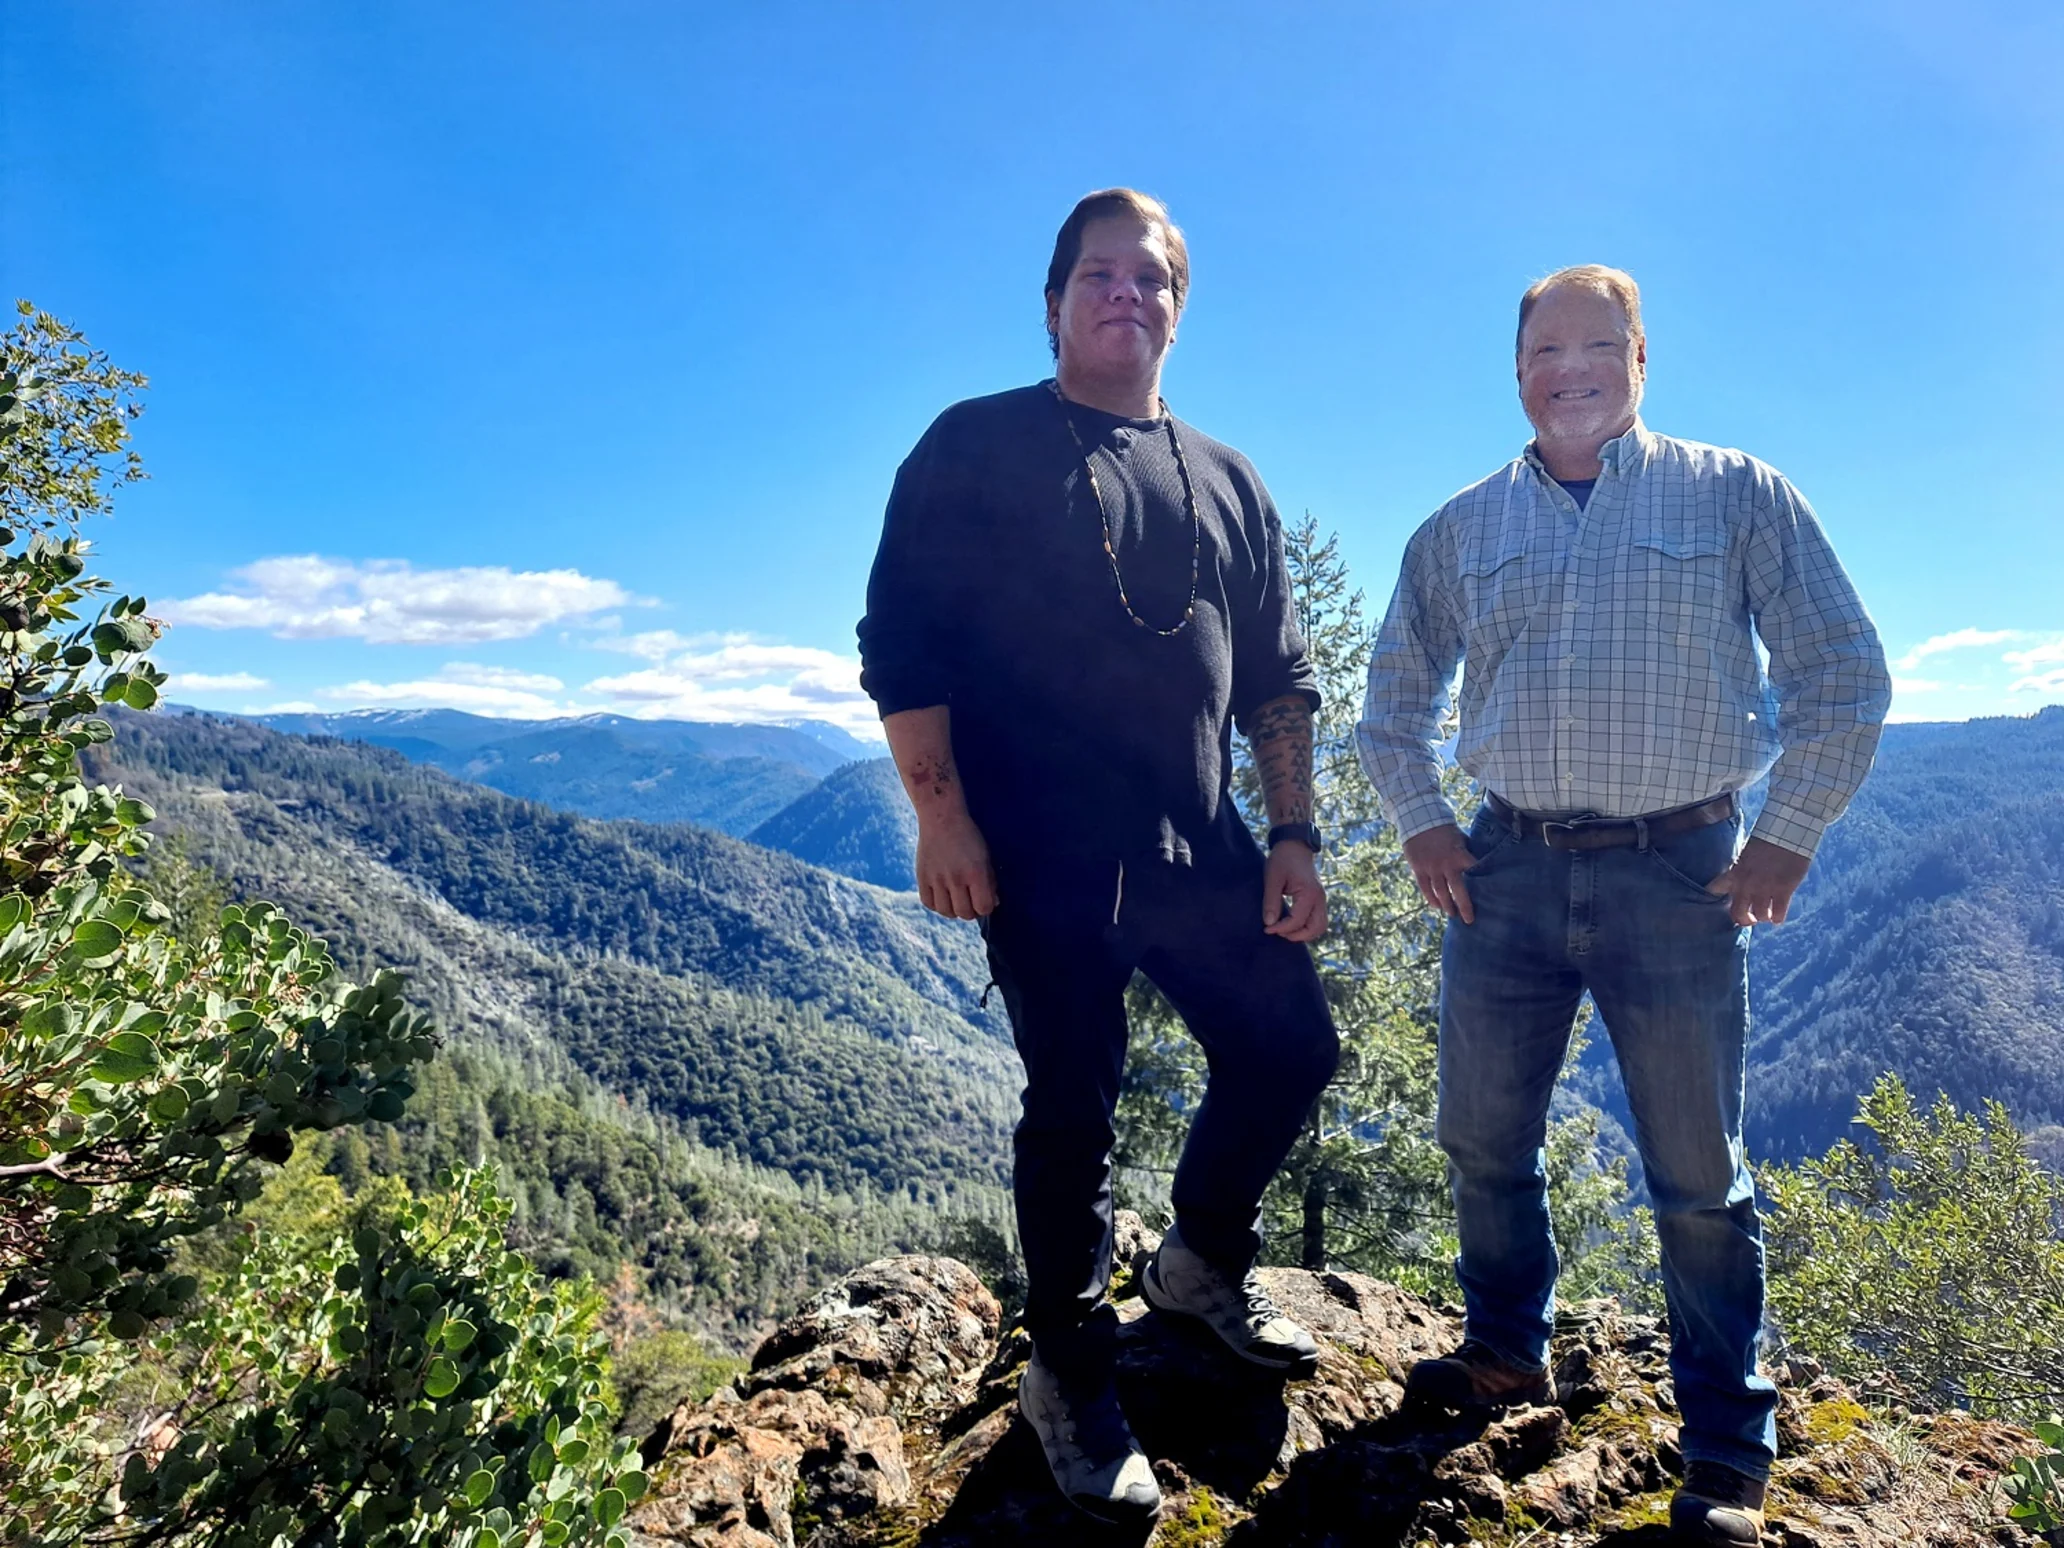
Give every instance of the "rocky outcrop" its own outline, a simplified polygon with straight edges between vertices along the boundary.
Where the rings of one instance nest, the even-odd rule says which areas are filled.
[[[1405,1407],[1401,1382],[1410,1363],[1455,1341],[1456,1320],[1391,1286],[1361,1275],[1265,1270],[1277,1300],[1321,1339],[1317,1376],[1287,1385],[1237,1361],[1200,1335],[1123,1299],[1121,1395],[1169,1501],[1153,1540],[1161,1548],[1374,1548],[1379,1545],[1479,1544],[1495,1548],[1664,1548],[1668,1497],[1680,1465],[1663,1333],[1651,1322],[1593,1302],[1566,1313],[1556,1339],[1557,1405],[1468,1420]],[[1015,1408],[1016,1381],[1029,1348],[970,1270],[952,1260],[907,1256],[869,1265],[819,1296],[763,1343],[747,1376],[703,1405],[678,1409],[645,1443],[655,1487],[628,1518],[637,1542],[720,1548],[954,1548],[1141,1543],[1088,1522],[1061,1501]],[[1773,1482],[1768,1548],[1958,1548],[2035,1542],[2006,1521],[1997,1479],[2031,1443],[2023,1431],[1962,1415],[1907,1416],[1869,1408],[1806,1361],[1782,1370],[1781,1457]],[[1135,1219],[1125,1221],[1124,1246],[1148,1243]]]
[[[894,1518],[917,1501],[906,1441],[924,1436],[928,1420],[955,1412],[972,1399],[995,1353],[1001,1316],[996,1302],[970,1269],[950,1259],[909,1256],[869,1264],[820,1294],[760,1345],[747,1376],[699,1407],[683,1404],[644,1441],[644,1459],[659,1470],[657,1486],[631,1524],[644,1542],[724,1545],[728,1548],[791,1548],[813,1541],[865,1541],[859,1533]]]

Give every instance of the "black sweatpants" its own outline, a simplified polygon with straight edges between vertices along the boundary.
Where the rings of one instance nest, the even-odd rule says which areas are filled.
[[[1122,996],[1136,968],[1162,991],[1206,1052],[1210,1077],[1175,1175],[1172,1198],[1185,1244],[1236,1275],[1259,1253],[1258,1203],[1338,1061],[1337,1036],[1307,947],[1264,934],[1261,925],[1262,870],[1258,855],[1252,868],[1216,875],[1155,859],[1067,879],[1004,883],[1003,902],[985,923],[990,969],[1005,1002],[1028,1078],[1015,1137],[1014,1191],[1028,1278],[1027,1326],[1046,1364],[1058,1370],[1094,1371],[1114,1358],[1115,1317],[1104,1297],[1111,1271],[1113,1118],[1128,1037]]]

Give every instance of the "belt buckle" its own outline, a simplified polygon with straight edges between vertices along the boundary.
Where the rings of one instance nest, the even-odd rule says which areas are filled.
[[[1599,813],[1583,812],[1570,819],[1561,821],[1542,819],[1539,823],[1544,847],[1556,848],[1550,836],[1555,831],[1573,835],[1600,820]]]

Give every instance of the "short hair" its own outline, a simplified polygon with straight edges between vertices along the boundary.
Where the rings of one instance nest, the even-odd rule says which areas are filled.
[[[1639,344],[1645,337],[1641,316],[1639,286],[1625,271],[1598,264],[1586,264],[1563,268],[1537,281],[1526,290],[1520,302],[1515,340],[1515,354],[1522,348],[1525,327],[1532,310],[1541,297],[1553,289],[1573,285],[1606,295],[1619,305],[1628,323],[1630,339]]]
[[[1089,193],[1078,201],[1058,232],[1047,272],[1045,292],[1048,297],[1063,293],[1069,275],[1080,256],[1084,231],[1092,221],[1111,216],[1132,215],[1150,228],[1159,228],[1168,252],[1171,289],[1178,313],[1185,304],[1190,276],[1188,251],[1182,231],[1174,225],[1162,201],[1132,188],[1114,187]],[[1050,339],[1057,355],[1058,339]]]

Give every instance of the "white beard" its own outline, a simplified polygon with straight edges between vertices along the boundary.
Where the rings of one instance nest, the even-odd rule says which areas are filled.
[[[1638,409],[1639,397],[1638,389],[1630,405],[1622,407],[1605,395],[1568,402],[1549,401],[1543,408],[1543,422],[1536,427],[1544,439],[1559,441],[1597,440],[1615,430],[1631,409]]]

